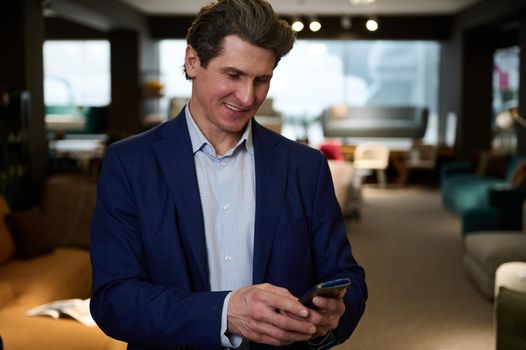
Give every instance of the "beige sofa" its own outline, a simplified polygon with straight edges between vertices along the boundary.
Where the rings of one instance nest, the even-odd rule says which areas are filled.
[[[38,253],[39,246],[33,249],[35,256],[20,258],[20,253],[28,254],[27,247],[21,247],[20,236],[14,236],[12,219],[10,225],[6,225],[6,216],[10,211],[4,198],[0,197],[0,335],[5,349],[12,350],[43,349],[125,349],[125,344],[107,337],[98,327],[89,327],[71,319],[54,319],[44,316],[27,317],[24,313],[33,307],[56,300],[75,298],[88,298],[90,294],[91,280],[91,271],[89,253],[85,246],[89,243],[89,223],[95,198],[95,184],[91,181],[73,177],[51,177],[45,187],[41,210],[46,221],[25,221],[30,229],[45,225],[49,234],[50,252]],[[33,210],[32,213],[24,212],[22,219],[38,218]],[[39,237],[32,240],[42,242]],[[65,233],[60,237],[59,232]],[[73,234],[72,228],[77,231]]]
[[[328,162],[334,187],[336,197],[338,202],[345,217],[359,219],[360,217],[361,193],[361,183],[360,179],[356,177],[352,163],[344,160],[335,160],[329,159]]]

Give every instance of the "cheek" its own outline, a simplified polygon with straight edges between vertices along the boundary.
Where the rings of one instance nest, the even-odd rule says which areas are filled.
[[[260,105],[263,102],[267,96],[270,87],[269,85],[265,85],[265,86],[256,87],[255,90],[255,97]]]

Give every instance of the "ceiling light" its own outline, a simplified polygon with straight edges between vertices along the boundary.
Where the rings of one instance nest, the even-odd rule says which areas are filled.
[[[312,32],[316,32],[320,30],[321,28],[321,23],[316,19],[312,19],[310,23],[309,24],[309,28]]]
[[[304,27],[304,25],[302,21],[298,19],[296,19],[292,24],[291,28],[292,26],[293,31],[298,32],[302,31]]]
[[[376,31],[379,27],[378,21],[374,19],[369,19],[368,21],[367,19],[366,26],[367,30],[371,31],[372,32]]]

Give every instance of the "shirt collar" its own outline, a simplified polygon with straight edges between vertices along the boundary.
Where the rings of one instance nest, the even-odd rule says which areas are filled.
[[[207,145],[213,149],[212,145],[203,134],[194,120],[189,109],[189,101],[185,107],[185,116],[187,123],[191,141],[193,154],[199,151],[206,145]],[[244,131],[240,139],[232,150],[236,149],[242,145],[244,145],[246,149],[249,153],[253,155],[254,151],[252,133],[252,122],[250,121]],[[231,154],[230,150],[227,154]]]

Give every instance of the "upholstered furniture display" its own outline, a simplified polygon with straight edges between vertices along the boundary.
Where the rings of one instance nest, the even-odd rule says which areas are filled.
[[[341,208],[343,213],[347,213],[351,206],[352,206],[356,203],[350,203],[354,195],[353,194],[354,189],[352,188],[353,172],[353,167],[351,163],[347,161],[343,160],[328,160],[329,166],[334,187],[336,196]]]
[[[378,143],[368,142],[366,143],[362,143],[356,146],[353,158],[353,165],[357,172],[357,175],[362,177],[368,175],[371,171],[375,171],[378,183],[382,187],[386,187],[386,183],[387,183],[385,171],[388,167],[390,150],[386,144]]]
[[[88,327],[75,320],[69,319],[53,319],[45,316],[33,317],[26,316],[25,312],[34,307],[51,301],[74,298],[86,298],[90,297],[91,279],[91,270],[89,252],[85,249],[89,243],[89,225],[96,193],[94,181],[68,176],[54,176],[47,181],[40,207],[21,212],[11,212],[4,198],[0,196],[0,332],[5,349],[14,350],[39,349],[77,349],[81,350],[108,349],[125,349],[125,344],[107,337],[98,327]]]
[[[428,109],[423,107],[407,106],[340,106],[331,106],[324,111],[321,119],[325,137],[373,137],[406,138],[418,139],[423,137],[427,128],[428,118]]]
[[[320,150],[327,158],[337,199],[344,215],[348,218],[360,218],[361,189],[361,179],[357,175],[351,162],[344,159],[342,151],[342,144],[337,140],[327,140],[320,145]]]
[[[517,154],[510,155],[489,153],[482,156],[478,163],[473,162],[457,161],[444,164],[441,169],[441,192],[444,205],[454,213],[458,215],[461,220],[462,234],[476,231],[505,230],[520,230],[522,225],[521,212],[522,203],[526,198],[526,186],[525,182],[526,164],[526,156]]]
[[[404,166],[407,171],[403,178],[403,184],[406,184],[409,177],[410,172],[415,171],[426,171],[428,175],[432,175],[437,165],[437,157],[438,153],[437,146],[428,144],[423,144],[419,142],[415,142],[411,147],[404,162]]]
[[[488,299],[492,298],[494,293],[495,273],[497,269],[501,264],[513,261],[522,261],[526,262],[526,233],[521,231],[482,231],[467,235],[465,239],[464,266],[468,275],[475,285]]]
[[[500,265],[496,273],[495,317],[496,329],[496,350],[521,350],[526,349],[526,262],[511,262]]]
[[[526,201],[522,204],[523,220],[523,229],[518,231],[485,231],[473,232],[464,237],[464,267],[468,275],[474,284],[488,299],[492,298],[495,292],[495,277],[497,269],[503,264],[515,261],[522,261],[526,262]]]

